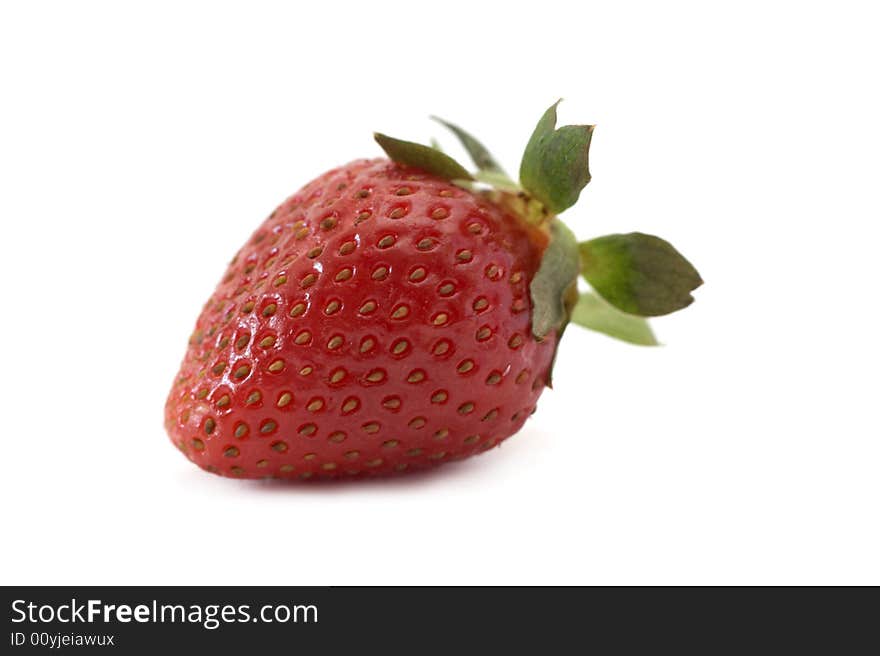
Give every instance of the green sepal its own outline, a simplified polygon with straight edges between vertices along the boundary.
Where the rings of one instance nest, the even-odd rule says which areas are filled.
[[[525,149],[520,168],[520,182],[527,191],[545,205],[552,214],[559,214],[576,203],[582,189],[590,182],[589,161],[589,151],[594,125],[564,126],[556,130],[557,112],[558,101],[547,110],[538,123]]]
[[[594,290],[611,304],[625,313],[642,316],[661,316],[681,309],[693,303],[692,291],[701,285],[703,281],[694,267],[671,244],[655,236],[637,233],[614,234],[601,237],[579,244],[581,263],[581,273]]]
[[[455,160],[439,150],[425,145],[393,138],[380,133],[374,133],[374,138],[386,153],[390,159],[399,164],[418,169],[448,180],[473,180],[471,174]]]
[[[439,123],[454,133],[470,156],[477,168],[481,171],[489,171],[499,173],[506,177],[502,168],[483,144],[469,133],[458,126],[435,116],[429,117]]]
[[[586,292],[581,295],[572,312],[571,322],[586,328],[629,343],[645,346],[657,346],[658,344],[651,327],[646,319],[634,315],[623,313],[594,293]]]
[[[550,238],[539,267],[530,285],[530,294],[532,302],[532,332],[536,339],[541,340],[549,333],[554,330],[561,333],[569,319],[571,289],[576,287],[579,268],[579,258],[576,239],[572,232],[559,219],[552,219],[549,224]]]

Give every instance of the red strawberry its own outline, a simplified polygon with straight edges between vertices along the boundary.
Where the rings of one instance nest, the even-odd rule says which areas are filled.
[[[376,135],[391,159],[359,160],[316,178],[270,214],[234,258],[197,321],[181,369],[166,403],[165,424],[172,440],[194,463],[217,474],[241,477],[331,477],[394,473],[424,468],[483,452],[519,431],[548,381],[558,339],[569,317],[581,258],[598,262],[596,290],[618,306],[640,299],[646,285],[616,280],[622,276],[645,278],[644,266],[659,250],[648,248],[649,258],[638,255],[648,236],[618,235],[576,246],[554,214],[571,204],[589,179],[586,158],[591,126],[555,128],[555,104],[541,121],[527,149],[521,173],[525,190],[516,188],[474,137],[451,125],[482,170],[477,178],[497,184],[495,190],[479,189],[470,173],[437,150]],[[632,322],[643,322],[602,302],[598,309],[575,309],[584,325],[632,339]],[[652,280],[666,291],[673,287],[661,271]],[[610,313],[623,328],[600,326]],[[663,262],[686,263],[674,250]],[[568,160],[560,165],[560,142]]]

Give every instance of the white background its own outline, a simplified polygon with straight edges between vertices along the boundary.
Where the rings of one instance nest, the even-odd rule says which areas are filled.
[[[878,25],[868,3],[561,3],[536,3],[218,3],[4,3],[0,12],[0,323],[2,407],[0,582],[7,584],[452,584],[880,584],[880,430],[877,423],[880,104],[877,99]],[[555,383],[522,433],[487,455],[416,478],[327,486],[296,486],[226,480],[203,473],[177,454],[162,430],[162,407],[196,316],[231,255],[270,210],[314,175],[356,157],[379,155],[371,130],[419,140],[442,136],[451,153],[460,153],[426,116],[436,112],[478,134],[513,171],[536,120],[561,95],[560,121],[597,123],[591,158],[593,180],[566,219],[581,238],[636,229],[667,237],[698,266],[706,282],[692,308],[654,323],[663,348],[636,348],[572,327],[561,350]]]

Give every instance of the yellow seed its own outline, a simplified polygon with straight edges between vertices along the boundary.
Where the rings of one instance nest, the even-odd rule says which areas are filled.
[[[442,440],[447,438],[449,434],[449,429],[444,428],[435,432],[433,436],[435,440]]]
[[[260,402],[262,397],[260,391],[254,391],[249,394],[246,400],[246,405],[251,405]]]
[[[277,407],[281,408],[287,406],[291,402],[293,397],[290,392],[283,392],[280,396],[277,402]]]
[[[498,415],[498,410],[496,409],[492,409],[494,410],[491,410],[482,417],[481,421],[491,421],[495,419]]]
[[[292,307],[289,316],[292,317],[297,317],[301,315],[305,312],[306,308],[306,304],[302,302],[299,302]]]
[[[242,307],[242,313],[246,313],[244,314],[250,313],[253,309],[255,304],[254,301],[247,301]]]
[[[232,446],[224,449],[224,457],[237,457],[241,454],[237,447]]]
[[[314,273],[310,273],[303,277],[300,285],[302,289],[308,288],[316,282],[318,276]]]
[[[522,370],[517,376],[515,380],[517,384],[521,384],[525,382],[530,374],[529,370]]]
[[[321,221],[320,226],[323,230],[330,230],[337,225],[337,220],[333,217],[326,217]]]
[[[399,206],[393,209],[389,214],[389,218],[396,219],[402,218],[407,212],[406,208]]]
[[[409,275],[409,280],[415,282],[423,280],[426,276],[426,270],[422,267],[418,267],[412,271]]]
[[[333,314],[338,311],[341,306],[340,302],[335,300],[331,300],[325,308],[325,314],[329,315]]]
[[[314,368],[310,365],[306,365],[300,369],[298,373],[303,376],[307,376],[311,374],[313,372]]]
[[[274,286],[278,287],[286,283],[287,281],[287,276],[285,275],[279,275],[275,280],[274,282]]]
[[[259,468],[264,468],[268,466],[268,460],[263,459],[256,461],[256,466]]]
[[[250,431],[247,425],[243,423],[239,423],[236,427],[234,431],[234,436],[237,438],[241,438],[245,436]]]
[[[297,335],[294,341],[296,345],[303,345],[309,343],[311,340],[311,334],[308,330],[304,330]]]
[[[324,403],[322,399],[316,399],[318,398],[312,400],[307,404],[306,409],[311,412],[316,412],[320,410],[324,407]]]
[[[423,451],[421,448],[412,448],[414,449],[409,449],[406,453],[407,456],[414,457],[421,455]]]
[[[366,466],[371,467],[376,467],[381,465],[384,461],[380,458],[376,458],[366,462]]]
[[[306,256],[311,259],[316,258],[322,254],[323,250],[323,246],[318,246],[307,252]]]
[[[235,475],[241,475],[244,473],[244,469],[239,466],[234,466],[229,470]]]
[[[388,274],[388,268],[384,266],[378,266],[373,272],[371,276],[372,280],[382,280],[386,278]]]
[[[275,314],[277,308],[277,304],[272,303],[263,308],[262,315],[265,317],[269,317]]]
[[[399,441],[397,440],[388,440],[382,443],[383,448],[389,449],[397,447],[399,445]]]
[[[470,445],[475,443],[480,439],[480,435],[470,435],[463,440],[464,444],[466,444]]]
[[[491,329],[485,326],[479,329],[476,334],[476,339],[479,341],[484,341],[488,339],[491,335]]]
[[[431,398],[432,403],[441,403],[445,402],[448,398],[448,394],[444,391],[441,390],[434,393]]]
[[[353,271],[350,267],[347,267],[342,269],[336,274],[335,279],[336,282],[342,282],[348,280],[352,277]]]
[[[431,213],[431,218],[437,220],[441,220],[446,218],[449,216],[449,212],[446,208],[442,207],[436,207]]]
[[[482,231],[482,227],[479,223],[475,222],[470,222],[467,227],[469,232],[473,234],[478,234]]]
[[[324,470],[328,471],[335,470],[337,466],[335,463],[329,462],[331,463],[326,463],[322,464],[321,468]]]
[[[338,348],[342,345],[344,341],[342,337],[338,335],[334,335],[336,336],[331,337],[327,344],[327,348],[333,350]]]
[[[474,403],[468,402],[459,406],[458,411],[461,414],[468,414],[474,410]]]
[[[420,370],[415,370],[408,375],[407,381],[410,383],[416,383],[421,382],[425,380],[426,376],[425,372]]]
[[[244,349],[247,345],[250,338],[248,334],[241,335],[236,341],[235,347],[238,351]]]
[[[223,395],[217,400],[216,405],[221,408],[229,405],[230,401],[230,399],[229,395]]]
[[[435,344],[433,348],[433,354],[438,356],[446,354],[450,348],[450,342],[443,340]]]
[[[347,451],[344,455],[345,459],[352,460],[356,459],[360,456],[360,452],[356,450],[350,450],[352,451]]]
[[[511,349],[516,349],[520,347],[523,343],[523,339],[520,334],[516,333],[509,339],[508,344]]]
[[[449,296],[453,294],[455,290],[454,284],[450,283],[443,283],[438,289],[438,293],[442,296]]]
[[[376,422],[370,422],[363,425],[362,428],[365,432],[369,434],[373,434],[379,431],[380,425]]]
[[[215,375],[219,375],[222,374],[225,369],[226,365],[225,361],[215,364],[213,368],[212,367],[212,371]]]
[[[360,212],[357,216],[355,220],[355,224],[357,224],[367,220],[371,217],[372,213],[368,210]]]
[[[433,320],[433,325],[438,326],[443,325],[447,323],[449,318],[448,314],[444,312],[439,312],[441,313],[436,314]]]
[[[480,297],[474,301],[473,305],[473,309],[478,312],[483,310],[487,308],[489,304],[487,299],[484,297]]]
[[[409,313],[409,308],[405,305],[401,305],[393,311],[392,315],[392,319],[400,319],[406,317]]]
[[[312,423],[308,423],[301,426],[298,432],[303,435],[309,436],[314,434],[317,429],[316,425]]]
[[[464,360],[458,365],[457,370],[460,373],[466,373],[470,371],[474,368],[474,361],[467,359],[469,360]]]
[[[494,371],[490,373],[485,382],[489,385],[494,385],[501,381],[502,377],[499,372]]]
[[[417,429],[424,427],[428,421],[423,417],[416,417],[410,421],[408,425],[410,428]]]
[[[348,242],[343,243],[338,252],[341,255],[347,255],[354,251],[356,246],[355,242],[351,241],[346,241]]]
[[[359,401],[355,398],[348,398],[343,404],[341,409],[343,413],[349,413],[353,411],[359,407]]]
[[[205,423],[204,429],[206,434],[211,434],[214,432],[216,425],[216,421],[212,418],[208,418]]]
[[[456,255],[457,260],[461,262],[468,262],[472,260],[473,256],[472,251],[466,249],[459,251]]]
[[[242,379],[246,377],[250,373],[251,369],[249,365],[242,365],[236,369],[234,373],[234,377],[238,379]]]
[[[417,243],[417,249],[422,251],[429,250],[435,246],[436,244],[435,240],[428,238],[424,238]]]
[[[288,473],[293,471],[294,470],[294,466],[289,464],[284,464],[279,468],[281,472]]]
[[[377,303],[372,300],[368,300],[360,307],[359,312],[362,314],[368,314],[374,311],[377,307]]]
[[[409,195],[413,192],[412,191],[409,187],[404,186],[397,189],[395,193],[396,195],[401,196]]]
[[[260,427],[260,432],[265,434],[273,432],[277,427],[277,423],[272,420],[266,420]]]
[[[284,361],[280,359],[277,359],[271,363],[268,367],[268,371],[273,373],[277,373],[283,370],[285,365]]]
[[[222,338],[218,344],[218,349],[222,349],[226,348],[229,344],[229,339],[225,337],[223,338]]]
[[[333,371],[329,379],[330,382],[334,384],[339,382],[344,379],[346,375],[346,371],[343,369],[338,369]]]
[[[433,460],[438,460],[443,458],[446,456],[446,452],[441,452],[430,455],[429,458]]]
[[[395,237],[388,235],[380,239],[377,243],[377,247],[381,249],[387,248],[395,243]]]
[[[281,441],[277,441],[271,444],[271,448],[278,453],[282,453],[288,451],[288,446],[285,442]]]
[[[206,388],[202,388],[196,395],[198,399],[203,399],[207,397],[208,393],[208,389]]]
[[[193,438],[192,443],[193,449],[197,451],[204,451],[205,445],[202,440],[198,438]]]
[[[376,343],[373,338],[368,337],[361,341],[360,350],[361,353],[365,353],[373,349]]]
[[[261,348],[268,348],[274,345],[276,340],[276,336],[267,336],[262,339],[259,344]]]
[[[328,436],[328,440],[335,443],[339,443],[343,442],[346,438],[346,434],[341,431],[335,431]]]
[[[397,397],[389,397],[382,401],[383,408],[392,409],[397,409],[401,407],[401,400]]]
[[[396,342],[392,347],[392,351],[395,355],[399,355],[406,351],[409,347],[409,343],[406,339],[401,339]]]
[[[366,375],[366,380],[370,382],[379,382],[385,379],[385,375],[384,371],[376,369],[370,372]]]

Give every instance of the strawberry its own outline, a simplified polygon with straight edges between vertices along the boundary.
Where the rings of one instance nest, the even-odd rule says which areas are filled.
[[[331,478],[395,473],[426,468],[489,450],[520,430],[550,378],[557,343],[569,321],[638,343],[653,343],[653,335],[641,315],[663,314],[686,306],[701,279],[691,265],[662,239],[639,234],[613,235],[578,244],[556,215],[574,203],[590,177],[586,160],[593,126],[556,126],[556,104],[545,113],[527,146],[520,171],[521,186],[510,180],[481,143],[457,126],[442,121],[462,142],[480,170],[474,175],[437,149],[376,134],[389,159],[357,160],[317,177],[275,209],[236,254],[199,317],[165,408],[165,426],[174,444],[192,461],[208,471],[230,477]],[[579,272],[594,287],[578,301],[577,280]]]

